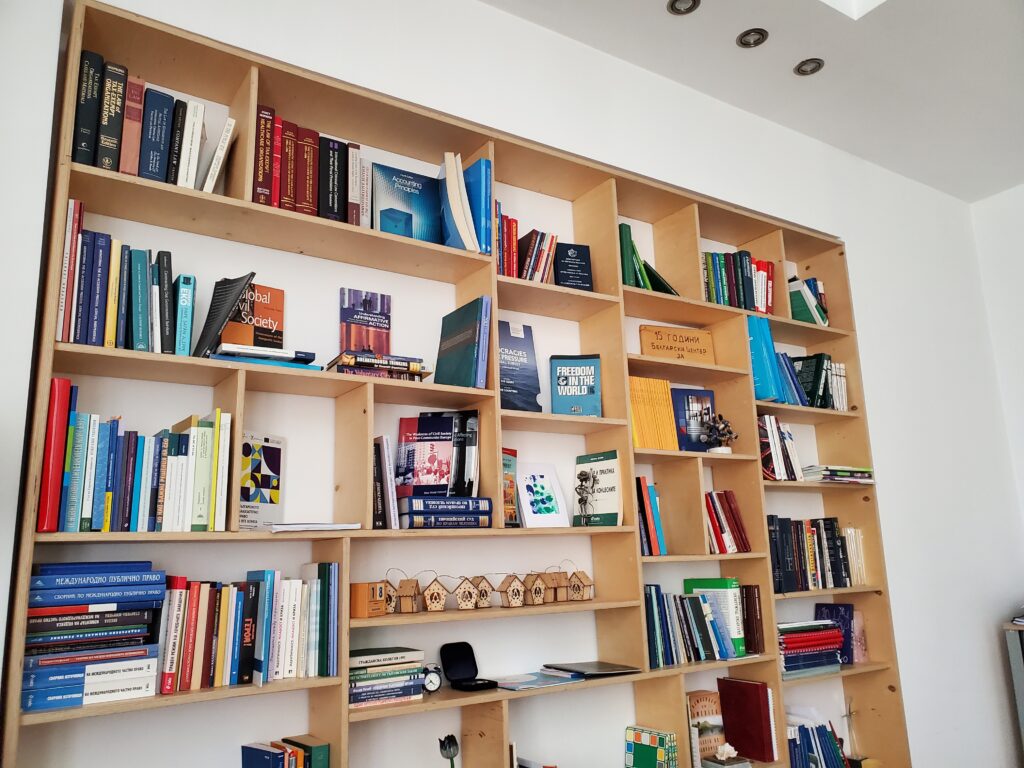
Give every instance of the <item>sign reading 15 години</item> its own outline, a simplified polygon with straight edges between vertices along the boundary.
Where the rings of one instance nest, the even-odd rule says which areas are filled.
[[[670,359],[681,359],[711,363],[716,363],[711,332],[701,329],[648,325],[641,325],[639,330],[641,354]]]

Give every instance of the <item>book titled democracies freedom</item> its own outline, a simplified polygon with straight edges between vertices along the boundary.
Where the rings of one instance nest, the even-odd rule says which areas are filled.
[[[542,408],[539,402],[540,386],[531,325],[499,320],[498,327],[499,381],[501,397],[501,407],[505,409],[536,412],[540,412]]]

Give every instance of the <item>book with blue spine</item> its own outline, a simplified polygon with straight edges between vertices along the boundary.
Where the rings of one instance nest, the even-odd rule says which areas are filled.
[[[175,343],[174,355],[190,356],[196,279],[193,275],[180,274],[175,280],[174,285],[177,309]]]
[[[33,574],[45,576],[67,574],[89,574],[138,573],[151,570],[153,565],[152,561],[96,561],[92,562],[72,562],[38,563],[33,566]]]
[[[540,384],[532,329],[529,325],[498,320],[499,385],[501,398],[501,408],[506,409],[533,412],[542,412],[542,407],[539,402]]]
[[[487,255],[491,254],[493,237],[492,174],[492,164],[490,158],[481,158],[464,170],[465,183],[474,226],[480,249],[480,253]]]
[[[141,658],[119,661],[61,664],[23,671],[22,676],[22,690],[29,690],[71,686],[92,680],[105,679],[124,679],[152,674],[156,671],[156,658]]]
[[[234,628],[232,633],[231,666],[229,676],[229,684],[234,685],[238,684],[242,637],[243,618],[246,588],[244,582],[237,588],[234,617]]]
[[[671,388],[671,395],[675,428],[678,447],[680,451],[706,452],[710,446],[700,439],[704,434],[704,424],[715,412],[714,391],[709,389],[681,388]]]
[[[108,648],[79,651],[66,651],[57,653],[26,656],[23,661],[23,672],[73,664],[92,664],[136,659],[159,658],[159,644],[147,644],[122,648]],[[163,602],[150,601],[149,603],[133,604],[149,608],[160,608]],[[105,607],[101,610],[130,610],[129,604],[119,604],[118,608],[109,609]]]
[[[492,513],[492,499],[484,497],[457,497],[413,495],[403,497],[398,499],[398,506],[399,514],[424,514],[478,512]]]
[[[99,426],[98,434],[95,473],[95,479],[90,527],[92,531],[102,530],[107,495],[106,494],[108,471],[110,434],[109,423],[104,423]]]
[[[489,326],[490,312],[490,296],[481,296],[448,313],[443,318],[433,383],[467,387],[479,387],[481,381],[486,381],[489,329],[482,326]]]
[[[305,370],[319,371],[324,370],[322,366],[297,362],[235,355],[214,354],[209,355],[209,359],[240,363],[278,367],[293,368]]]
[[[112,419],[108,425],[109,437],[108,448],[107,471],[103,514],[100,523],[100,530],[109,532],[111,513],[113,508],[114,484],[116,479],[118,442],[122,428],[119,419]]]
[[[164,584],[166,575],[164,570],[137,570],[135,571],[98,571],[75,573],[35,574],[30,577],[30,589],[62,589],[82,587],[108,587],[141,585]]]
[[[551,410],[553,414],[602,417],[601,387],[601,361],[599,355],[552,355],[550,359]]]
[[[112,477],[111,498],[111,506],[109,516],[109,521],[104,520],[104,531],[120,531],[118,516],[123,489],[123,478],[125,458],[126,440],[124,432],[119,429],[116,440],[114,460],[114,469]]]
[[[149,313],[150,283],[149,254],[146,250],[132,249],[131,254],[131,273],[130,304],[129,308],[132,348],[137,351],[150,351],[150,317]]]
[[[83,475],[85,467],[90,413],[76,412],[76,426],[71,458],[67,511],[62,530],[66,532],[77,532],[80,526],[84,479]]]
[[[491,313],[491,296],[482,296],[482,300],[480,321],[478,327],[478,337],[476,357],[476,369],[475,388],[486,388],[486,382],[489,352],[489,340]]]
[[[441,242],[449,247],[468,250],[472,252],[480,252],[468,199],[460,153],[445,152],[438,176],[439,192],[441,208]]]
[[[854,605],[850,603],[815,603],[814,620],[826,619],[833,621],[843,633],[843,644],[840,650],[840,664],[852,664],[854,660],[853,641]]]
[[[441,243],[441,199],[438,179],[376,163],[372,163],[372,187],[373,225],[375,229],[434,243]]]
[[[61,643],[89,642],[101,640],[140,637],[148,635],[148,629],[144,624],[135,626],[106,628],[99,628],[81,632],[70,632],[27,635],[25,643],[26,647],[31,647],[49,645]]]
[[[59,512],[58,530],[64,531],[65,527],[69,495],[74,437],[76,429],[76,414],[78,390],[77,385],[72,385],[70,390],[67,435],[65,443],[65,453],[61,491],[61,498]]]
[[[135,449],[135,459],[131,484],[131,500],[129,530],[135,532],[140,531],[140,503],[144,471],[144,460],[146,437],[140,434],[137,438]]]
[[[84,604],[135,602],[163,600],[165,589],[164,585],[135,585],[131,586],[97,587],[39,590],[30,590],[28,603],[30,608],[35,607],[66,606]]]
[[[88,311],[93,285],[93,270],[95,251],[95,233],[87,230],[81,230],[81,247],[76,284],[76,293],[72,342],[77,343],[85,343],[87,336],[87,325]]]
[[[144,100],[138,177],[166,183],[172,129],[172,119],[174,107],[174,97],[150,87],[145,90]]]
[[[109,234],[101,233],[95,233],[94,240],[94,260],[91,268],[92,282],[90,289],[88,312],[86,320],[87,331],[85,343],[96,346],[103,346],[105,326],[107,294],[107,285],[109,278],[111,251],[111,238]]]
[[[246,580],[254,582],[261,582],[256,630],[255,654],[253,672],[253,683],[260,687],[270,680],[270,653],[272,638],[272,623],[276,574],[274,570],[252,570],[247,573]]]
[[[470,512],[466,513],[446,512],[432,513],[415,512],[399,515],[399,525],[401,529],[437,529],[460,528],[492,528],[492,520],[491,513],[485,512]]]
[[[349,700],[350,704],[385,699],[422,694],[424,685],[420,682],[413,682],[400,686],[392,687],[386,690],[370,691],[363,691],[356,689],[351,689],[349,695]]]
[[[115,348],[124,349],[131,348],[129,312],[131,276],[131,245],[122,244],[119,256],[120,262],[118,276],[119,285],[118,286],[115,339]]]
[[[658,493],[654,484],[648,484],[648,490],[651,506],[651,511],[655,529],[654,533],[656,537],[660,552],[664,553],[668,552],[666,542],[663,531],[662,521],[660,515],[660,506]]]

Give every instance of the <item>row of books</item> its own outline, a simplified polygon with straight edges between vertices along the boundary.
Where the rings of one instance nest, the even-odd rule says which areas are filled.
[[[849,407],[846,383],[846,365],[834,362],[829,354],[823,353],[793,357],[776,351],[768,318],[751,316],[747,318],[755,393],[757,400],[809,407],[848,411]]]
[[[789,764],[793,768],[848,768],[851,764],[844,754],[842,743],[831,724],[815,723],[804,719],[788,716],[789,723],[786,730]]]
[[[683,580],[683,595],[665,593],[658,584],[645,585],[645,609],[647,616],[649,657],[652,669],[701,661],[726,660],[764,652],[764,637],[761,616],[759,588],[755,585],[740,585],[736,578],[692,578]]]
[[[349,649],[349,705],[353,708],[361,708],[379,705],[411,702],[423,699],[424,685],[424,651],[405,647]]]
[[[83,229],[84,209],[81,201],[71,199],[68,204],[55,333],[55,341],[170,354],[190,355],[196,284],[195,276],[182,274],[174,278],[170,251],[159,251],[155,258],[150,250],[135,249],[107,234]]]
[[[795,441],[790,425],[779,421],[774,415],[760,415],[757,420],[762,474],[765,480],[805,481],[804,475],[797,452]]]
[[[249,570],[245,581],[233,583],[190,581],[184,576],[167,576],[167,611],[163,641],[160,694],[252,683],[258,686],[279,679],[337,676],[339,563],[325,562],[302,565],[297,578],[283,578],[279,570]]]
[[[791,358],[786,354],[788,368],[794,372],[798,386],[794,389],[800,401],[798,404],[812,407],[827,408],[845,412],[850,410],[847,386],[846,364],[833,361],[831,356],[825,353],[818,353],[813,355]]]
[[[95,563],[81,562],[35,564],[30,581],[22,685],[22,710],[27,712],[66,708],[154,696],[159,688],[162,607],[165,601],[165,574],[147,561]]]
[[[705,439],[705,426],[714,412],[714,394],[712,390],[672,387],[667,380],[630,376],[629,383],[632,418],[633,441],[634,447],[664,450],[707,451],[709,446]]]
[[[105,421],[99,415],[78,410],[78,387],[65,378],[52,378],[43,457],[43,472],[37,523],[37,532],[73,532],[226,531],[227,495],[231,458],[231,414],[218,409],[203,419],[194,414],[150,437],[127,429],[118,417]]]
[[[558,235],[534,229],[522,236],[518,236],[518,220],[502,214],[500,202],[496,202],[498,219],[501,223],[501,235],[495,260],[496,267],[500,275],[536,282],[548,283],[552,282],[555,261],[558,245]]]
[[[841,529],[837,518],[829,517],[807,520],[795,520],[768,514],[769,548],[772,562],[774,588],[777,593],[782,593],[861,586],[867,583],[864,568],[862,531],[851,527]]]
[[[721,766],[750,767],[750,761],[773,763],[778,759],[773,689],[765,683],[723,676],[717,680],[717,691],[699,690],[687,692],[687,707],[689,719],[693,768],[715,768]],[[739,757],[719,760],[715,757],[717,750],[727,743],[739,753]]]
[[[783,681],[840,672],[840,654],[844,641],[844,634],[837,623],[828,619],[810,621],[779,623],[778,628],[778,638],[781,670]]]
[[[623,285],[674,295],[680,295],[661,274],[657,272],[650,262],[642,259],[632,236],[630,224],[619,223],[619,244]]]
[[[823,282],[815,278],[802,279],[795,277],[790,277],[788,284],[792,319],[821,326],[829,326],[829,318]]]
[[[330,742],[309,734],[298,736],[288,737],[273,741],[253,743],[241,746],[241,768],[330,768]]]
[[[661,512],[660,496],[654,483],[650,482],[646,476],[637,476],[635,480],[636,495],[642,556],[660,556],[670,554],[664,533]]]
[[[723,491],[710,491],[705,493],[705,508],[709,539],[710,554],[732,554],[752,551],[743,522],[739,504],[734,492],[728,489]]]
[[[775,264],[771,261],[754,259],[749,251],[742,250],[732,253],[703,252],[700,261],[704,299],[709,302],[772,315],[774,309],[774,290]]]
[[[235,119],[228,117],[219,136],[215,151],[204,168],[198,168],[205,136],[205,103],[191,99],[179,99],[147,85],[144,80],[130,75],[125,67],[103,59],[98,53],[83,50],[81,56],[72,153],[74,162],[213,193],[235,134]]]

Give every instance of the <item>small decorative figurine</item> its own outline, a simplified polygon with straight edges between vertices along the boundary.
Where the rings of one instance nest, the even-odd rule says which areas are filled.
[[[475,576],[470,580],[477,590],[477,599],[476,608],[488,608],[491,604],[491,596],[494,591],[494,588],[490,581],[484,576]]]
[[[738,439],[739,435],[733,430],[729,421],[720,413],[715,414],[707,410],[702,415],[702,433],[699,438],[700,442],[709,445],[708,452],[725,454],[732,453],[731,443]]]
[[[400,581],[397,592],[398,596],[398,612],[403,614],[420,612],[421,608],[421,601],[422,593],[418,580],[414,579],[404,579]]]
[[[569,596],[569,601],[583,601],[592,600],[594,596],[594,583],[587,573],[581,570],[576,570],[569,578],[568,584]]]
[[[386,613],[391,614],[396,612],[398,605],[398,589],[388,580],[385,584],[385,605]]]
[[[524,583],[516,574],[507,574],[499,585],[497,589],[501,599],[502,606],[506,608],[517,608],[523,606],[526,595],[526,588]]]
[[[524,578],[525,591],[525,605],[540,605],[544,604],[547,594],[547,590],[543,574],[531,573]],[[553,588],[552,593],[551,601],[554,602]]]
[[[423,591],[423,597],[427,611],[444,611],[446,600],[450,592],[436,577]]]
[[[477,608],[478,590],[474,584],[467,578],[463,577],[452,592],[456,601],[456,605],[459,610],[470,610]]]

